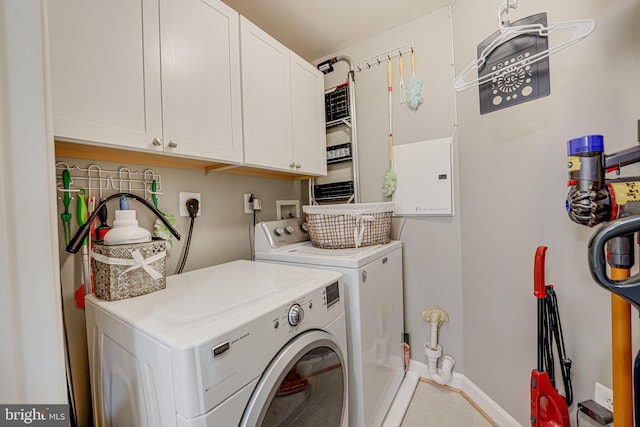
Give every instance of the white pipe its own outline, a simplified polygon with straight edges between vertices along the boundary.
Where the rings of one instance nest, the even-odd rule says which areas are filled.
[[[430,335],[430,342],[424,345],[425,355],[427,359],[429,372],[431,379],[435,381],[439,384],[446,384],[451,380],[453,368],[455,364],[455,360],[449,355],[442,356],[442,346],[438,342],[438,329],[443,322],[448,321],[448,317],[445,311],[437,307],[432,307],[422,312],[423,319],[431,324]],[[438,370],[438,360],[442,357],[442,367]]]
[[[429,344],[428,344],[431,349],[435,349],[438,344],[438,323],[436,322],[431,322],[431,335]]]
[[[435,349],[430,348],[429,346],[425,345],[425,355],[427,358],[429,372],[431,379],[442,385],[450,382],[453,374],[453,368],[455,364],[454,357],[447,355],[442,356],[442,346],[437,344]],[[442,357],[442,368],[438,369],[438,360]]]

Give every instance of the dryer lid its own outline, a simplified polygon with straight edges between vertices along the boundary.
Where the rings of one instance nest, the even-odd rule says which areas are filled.
[[[105,301],[92,296],[87,298],[88,304],[94,305],[171,347],[185,348],[224,333],[240,324],[249,322],[293,299],[299,298],[316,289],[336,281],[341,277],[341,273],[300,268],[241,260],[167,277],[166,289],[133,298],[117,301]]]
[[[359,268],[385,255],[402,247],[402,242],[398,241],[392,241],[383,245],[368,246],[356,248],[336,249],[325,249],[313,247],[310,242],[300,245],[292,245],[276,251],[266,252],[256,252],[255,256],[256,260],[276,261],[294,264],[304,264],[333,267],[354,268]]]

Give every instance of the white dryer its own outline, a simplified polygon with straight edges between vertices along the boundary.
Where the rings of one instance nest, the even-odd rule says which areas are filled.
[[[91,296],[86,297],[86,314],[94,421],[97,426],[299,426],[348,426],[348,377],[343,283],[340,273],[244,261],[229,263],[168,277],[166,289],[130,299],[110,302]]]
[[[334,271],[343,273],[345,291],[349,361],[349,406],[351,427],[378,427],[382,425],[403,380],[405,369],[403,342],[404,321],[403,314],[402,242],[395,241],[382,245],[345,249],[321,249],[312,246],[305,226],[299,218],[278,221],[262,222],[255,226],[255,260]]]

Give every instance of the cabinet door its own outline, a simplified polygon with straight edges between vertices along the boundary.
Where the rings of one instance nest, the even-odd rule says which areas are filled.
[[[289,63],[289,50],[245,18],[241,16],[241,44],[244,144],[244,158],[246,164],[282,170],[295,171],[292,156],[290,72]]]
[[[327,175],[326,156],[324,96],[324,76],[319,70],[291,51],[291,99],[293,143],[293,159],[295,163],[296,170],[303,173],[314,175]]]
[[[165,152],[174,154],[216,159],[240,163],[242,159],[242,139],[240,77],[239,25],[237,12],[217,0],[160,0],[160,20],[162,76],[162,103]]]
[[[59,139],[88,141],[136,148],[161,149],[151,144],[154,137],[162,138],[160,91],[160,74],[158,28],[159,19],[157,2],[146,0],[55,0],[47,3],[54,134]]]

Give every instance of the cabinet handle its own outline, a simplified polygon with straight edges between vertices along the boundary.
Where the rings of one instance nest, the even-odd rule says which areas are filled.
[[[162,143],[161,139],[160,139],[156,137],[157,138],[153,138],[152,143],[155,146],[161,146],[162,144]]]
[[[168,147],[172,148],[176,148],[178,145],[174,140],[170,140],[168,144]]]
[[[302,165],[300,164],[302,163],[298,163],[295,165],[296,169],[300,169]]]
[[[296,167],[296,164],[293,162],[290,163],[290,168],[292,168]]]

